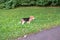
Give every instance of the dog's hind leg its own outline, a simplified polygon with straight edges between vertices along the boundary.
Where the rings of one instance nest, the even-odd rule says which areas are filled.
[[[26,22],[22,19],[21,21],[22,25]]]

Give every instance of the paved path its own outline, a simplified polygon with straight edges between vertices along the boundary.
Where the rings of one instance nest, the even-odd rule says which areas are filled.
[[[29,35],[25,38],[19,38],[16,40],[60,40],[60,26],[55,28],[54,28],[50,30],[48,30],[41,32],[35,34]]]

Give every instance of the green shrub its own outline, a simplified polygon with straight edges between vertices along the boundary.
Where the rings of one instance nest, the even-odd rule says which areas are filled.
[[[0,4],[6,2],[6,0],[0,0]]]
[[[51,6],[56,6],[58,4],[58,0],[51,0],[52,4],[51,2]]]
[[[0,9],[3,9],[4,7],[4,3],[0,4]]]
[[[17,1],[15,0],[10,0],[5,2],[5,7],[6,9],[15,8],[15,7],[17,3]]]
[[[3,3],[6,9],[14,8],[20,6],[57,6],[58,5],[59,7],[60,3],[60,0],[0,0],[0,4]]]
[[[45,6],[48,2],[48,0],[37,0],[36,3],[36,5]]]

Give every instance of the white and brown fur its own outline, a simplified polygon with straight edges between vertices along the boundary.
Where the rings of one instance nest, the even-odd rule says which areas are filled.
[[[34,16],[31,16],[27,18],[23,18],[21,19],[21,23],[22,25],[26,22],[30,24],[31,21],[35,19]]]

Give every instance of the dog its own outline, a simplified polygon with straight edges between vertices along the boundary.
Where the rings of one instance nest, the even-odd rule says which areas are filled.
[[[34,16],[31,16],[27,18],[23,18],[21,19],[21,23],[22,25],[27,22],[28,23],[30,24],[31,21],[35,19]]]

